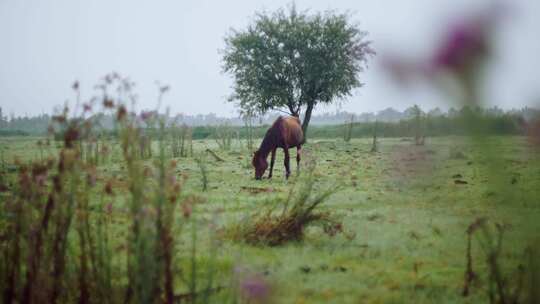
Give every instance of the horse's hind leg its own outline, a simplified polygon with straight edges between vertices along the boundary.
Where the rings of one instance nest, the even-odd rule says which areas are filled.
[[[288,179],[290,175],[290,158],[289,151],[288,147],[285,147],[284,150],[285,157],[284,158],[284,163],[286,171],[286,179]]]
[[[270,169],[268,178],[270,179],[272,178],[274,163],[275,163],[276,149],[277,148],[274,148],[271,153],[271,158]]]
[[[302,149],[300,145],[297,148],[297,153],[296,157],[297,165],[297,174],[301,173],[300,172],[300,168],[301,154]]]

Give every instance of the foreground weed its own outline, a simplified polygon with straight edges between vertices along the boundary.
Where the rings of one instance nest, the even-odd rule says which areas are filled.
[[[142,128],[142,122],[150,118],[146,115],[137,116],[123,105],[134,97],[131,91],[132,83],[116,74],[110,74],[99,85],[104,112],[114,115],[116,128],[112,142],[120,142],[119,160],[122,173],[105,181],[100,174],[102,168],[98,168],[104,147],[100,149],[93,114],[86,118],[91,108],[90,103],[84,103],[84,115],[71,116],[67,107],[54,118],[55,137],[62,142],[56,156],[45,159],[44,155],[32,163],[17,163],[18,173],[13,185],[8,189],[5,202],[0,207],[0,289],[3,303],[172,303],[178,301],[178,268],[175,264],[175,255],[179,252],[177,231],[192,214],[184,212],[183,217],[176,216],[178,206],[188,204],[182,194],[185,178],[176,174],[177,163],[167,156],[166,124],[163,119],[155,119],[156,131],[152,133]],[[114,217],[127,223],[129,228],[126,238],[114,239],[111,223],[121,197],[126,199],[127,210],[122,213],[125,217]],[[196,271],[185,284],[194,287],[199,275]],[[157,138],[157,155],[152,160],[152,139]],[[119,93],[114,101],[108,93],[113,90]],[[73,86],[79,100],[78,82]],[[197,247],[193,246],[192,256],[198,255]],[[210,280],[205,289],[210,290],[214,281]],[[194,293],[200,292],[193,288],[189,292]],[[186,296],[195,300],[195,294]],[[160,88],[160,98],[165,91]]]
[[[209,181],[208,177],[207,160],[205,156],[205,154],[204,154],[195,158],[195,160],[197,164],[200,171],[201,177],[201,185],[202,191],[207,191],[208,189],[208,185]]]
[[[470,295],[473,283],[479,281],[480,274],[474,271],[473,267],[472,248],[472,238],[478,230],[481,234],[477,240],[485,256],[485,262],[487,266],[487,295],[490,303],[496,303],[500,304],[509,303],[536,303],[539,299],[537,282],[539,274],[538,271],[538,255],[537,246],[533,245],[525,249],[520,263],[513,272],[506,271],[502,266],[501,258],[504,248],[503,244],[504,234],[508,226],[498,223],[492,225],[484,218],[479,218],[469,225],[467,232],[467,241],[466,258],[467,262],[465,274],[465,280],[462,294],[465,298]]]

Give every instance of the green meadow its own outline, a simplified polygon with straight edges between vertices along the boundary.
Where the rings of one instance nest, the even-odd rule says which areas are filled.
[[[175,293],[180,294],[213,285],[211,297],[190,300],[217,303],[242,301],[235,295],[244,274],[261,278],[270,295],[265,301],[276,303],[472,303],[489,302],[490,270],[481,232],[472,235],[470,255],[475,276],[468,296],[463,296],[467,258],[467,230],[470,224],[481,218],[486,219],[486,231],[496,231],[496,227],[505,227],[497,264],[506,281],[512,283],[520,266],[526,267],[526,249],[538,238],[540,229],[540,174],[537,153],[522,136],[500,136],[482,140],[481,146],[465,137],[429,137],[421,147],[408,138],[383,138],[378,140],[378,152],[371,152],[372,138],[354,138],[349,142],[333,138],[313,138],[304,146],[299,176],[296,172],[296,161],[290,161],[293,174],[288,181],[284,179],[283,153],[278,150],[273,179],[255,180],[249,152],[244,141],[233,141],[229,150],[220,149],[214,140],[194,140],[192,157],[173,158],[166,147],[164,152],[173,163],[175,175],[183,180],[180,203],[173,216]],[[333,194],[316,208],[331,215],[343,225],[339,233],[329,234],[317,225],[307,226],[303,239],[276,246],[254,245],[229,237],[230,230],[253,220],[254,215],[270,208],[278,210],[293,189],[304,181],[306,163],[315,163],[313,194],[333,189]],[[97,165],[96,182],[89,205],[90,212],[103,212],[102,207],[108,208],[107,225],[113,274],[110,302],[121,301],[124,294],[120,287],[125,285],[127,243],[130,226],[128,176],[119,143],[111,140],[106,143],[111,153]],[[3,182],[9,189],[13,189],[20,164],[56,156],[58,152],[55,142],[40,147],[36,143],[44,138],[27,137],[1,137]],[[76,232],[72,231],[68,236],[73,257],[77,257]],[[143,161],[149,165],[156,161],[159,142],[153,142],[153,156]],[[113,195],[106,196],[101,193],[106,183],[112,185]],[[10,190],[0,193],[0,200],[6,202],[10,195]],[[73,273],[77,273],[76,258],[65,263],[72,263]],[[207,190],[203,190],[203,170],[206,176]],[[97,229],[98,222],[91,220],[92,229]]]

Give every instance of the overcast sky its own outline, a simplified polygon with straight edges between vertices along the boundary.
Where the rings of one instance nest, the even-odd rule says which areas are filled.
[[[221,72],[221,60],[218,50],[224,47],[223,38],[230,28],[243,29],[257,10],[271,10],[288,5],[288,0],[170,1],[104,0],[0,0],[0,105],[6,114],[12,112],[17,115],[51,113],[54,106],[63,104],[66,99],[73,99],[70,87],[74,80],[80,80],[83,96],[89,98],[93,93],[92,87],[101,76],[112,71],[131,77],[137,84],[137,91],[140,96],[139,108],[153,108],[156,103],[156,80],[171,85],[172,89],[163,103],[174,113],[181,112],[190,114],[207,113],[229,116],[236,116],[234,105],[225,101],[231,90],[232,79]],[[406,1],[384,0],[375,1],[351,0],[296,0],[297,8],[315,11],[331,9],[355,11],[354,18],[369,35],[378,54],[401,52],[404,56],[419,57],[429,54],[448,22],[465,12],[470,12],[486,6],[489,0],[410,0]],[[505,23],[498,37],[496,59],[486,86],[486,99],[502,108],[520,107],[540,101],[540,0],[511,0],[511,18]],[[412,90],[405,91],[395,86],[385,75],[379,63],[382,56],[376,56],[360,79],[367,85],[355,92],[341,107],[331,106],[319,109],[320,113],[338,109],[356,112],[377,111],[390,106],[401,110],[415,103],[427,108],[445,105],[448,100],[442,95],[427,86],[419,85]]]

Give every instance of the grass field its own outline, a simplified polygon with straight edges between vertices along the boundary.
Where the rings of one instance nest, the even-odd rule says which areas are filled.
[[[347,143],[340,139],[313,139],[304,147],[304,160],[315,161],[315,193],[336,187],[336,192],[319,207],[334,214],[343,223],[343,232],[330,237],[319,227],[308,227],[304,240],[276,247],[250,245],[227,238],[227,228],[250,219],[250,215],[286,198],[291,188],[302,179],[294,174],[288,182],[284,179],[283,154],[279,151],[273,180],[255,181],[249,151],[235,142],[230,151],[219,150],[212,140],[194,142],[194,153],[202,158],[208,172],[208,190],[202,192],[201,171],[195,158],[177,158],[176,170],[178,176],[188,176],[183,188],[183,196],[197,195],[198,199],[189,209],[181,208],[175,218],[177,225],[174,232],[180,238],[175,250],[178,275],[191,276],[193,244],[196,244],[196,273],[216,272],[212,279],[216,286],[226,286],[231,279],[244,272],[259,276],[271,286],[272,303],[474,303],[487,302],[488,272],[485,256],[475,237],[472,249],[474,271],[479,275],[468,297],[462,297],[466,265],[467,228],[476,218],[485,217],[492,223],[501,223],[508,227],[504,237],[500,261],[505,273],[512,273],[524,260],[523,251],[540,233],[540,167],[534,151],[530,149],[524,137],[490,137],[487,149],[476,149],[464,137],[447,137],[429,138],[424,146],[415,146],[412,140],[401,138],[379,139],[379,152],[371,154],[371,139],[354,139]],[[113,177],[116,195],[112,203],[111,224],[114,251],[126,251],[125,242],[128,229],[126,219],[128,213],[125,165],[121,160],[118,145],[111,144],[111,159],[98,167],[98,185]],[[0,139],[4,153],[5,167],[9,168],[15,157],[27,161],[55,154],[55,148],[44,148],[42,152],[36,145],[38,138],[10,137]],[[121,257],[113,262],[118,272],[125,271]],[[214,151],[225,161],[220,161],[205,153],[206,148]],[[213,302],[219,303],[227,296],[219,293]],[[489,155],[498,156],[494,167]],[[90,206],[96,206],[99,200],[96,196]],[[178,283],[178,292],[187,288]],[[192,212],[188,220],[181,215]],[[12,181],[15,173],[8,173]],[[294,173],[295,162],[290,162]]]

